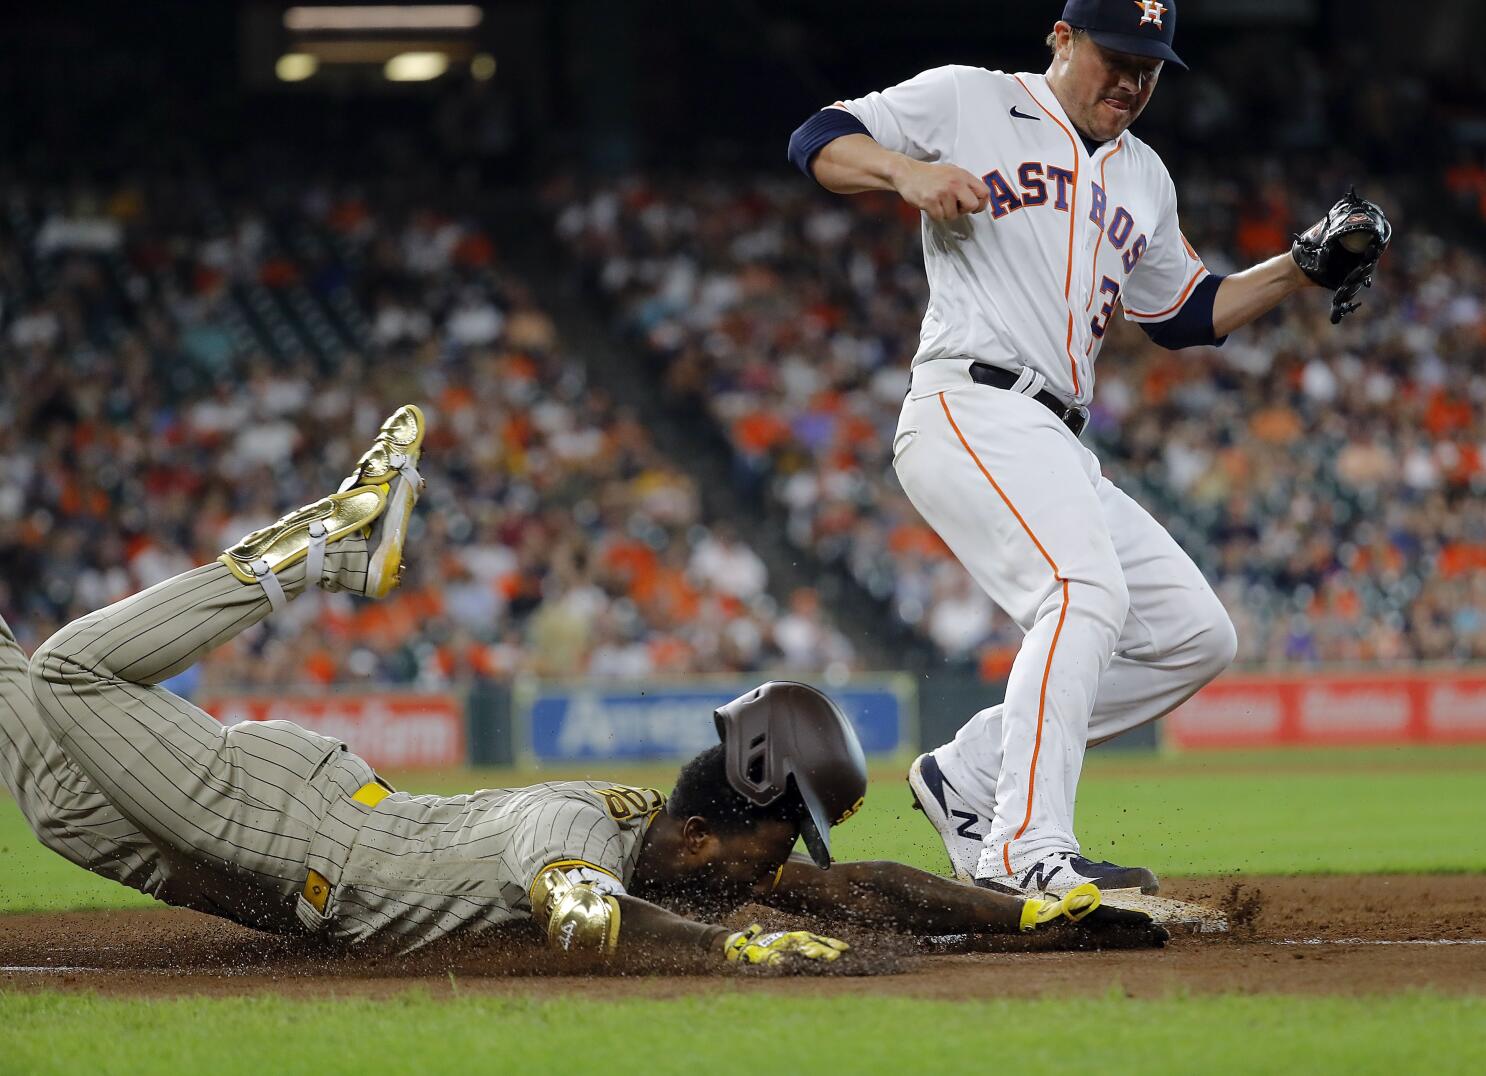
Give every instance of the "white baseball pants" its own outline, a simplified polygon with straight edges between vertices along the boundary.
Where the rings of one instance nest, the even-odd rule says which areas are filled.
[[[1074,804],[1085,747],[1167,714],[1230,664],[1237,646],[1231,621],[1195,564],[1147,512],[1101,475],[1097,458],[1045,407],[1027,395],[976,384],[969,377],[969,360],[934,360],[916,367],[894,441],[894,468],[910,500],[982,588],[1027,633],[1011,671],[1003,704],[979,711],[935,757],[957,791],[993,820],[976,876],[1012,879],[1049,854],[1080,851],[1074,832]],[[1039,376],[1026,387],[1034,393],[1042,382]]]

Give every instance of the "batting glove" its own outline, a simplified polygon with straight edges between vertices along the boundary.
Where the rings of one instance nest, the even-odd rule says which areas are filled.
[[[1047,897],[1027,899],[1023,904],[1020,921],[1020,931],[1025,932],[1033,930],[1038,926],[1062,918],[1075,922],[1082,920],[1100,906],[1103,898],[1099,890],[1093,883],[1084,883],[1072,889],[1061,897],[1054,899]]]
[[[745,930],[731,934],[726,941],[724,950],[727,961],[751,965],[777,965],[794,958],[816,961],[833,961],[850,948],[847,943],[806,931],[775,932],[765,933],[760,925],[754,924]]]

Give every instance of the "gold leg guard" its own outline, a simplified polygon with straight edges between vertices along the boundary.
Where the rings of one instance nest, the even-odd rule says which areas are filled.
[[[383,513],[387,504],[386,489],[380,486],[367,486],[336,493],[290,513],[270,526],[254,531],[224,552],[219,558],[241,582],[262,584],[276,610],[284,601],[282,586],[271,576],[309,557],[317,578],[326,545],[359,531],[366,531]],[[320,579],[306,577],[306,587],[316,585]]]

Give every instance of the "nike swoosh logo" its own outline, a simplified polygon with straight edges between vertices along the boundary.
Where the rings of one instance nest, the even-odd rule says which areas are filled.
[[[1040,117],[1020,112],[1016,106],[1010,107],[1010,114],[1013,118],[1026,119],[1036,121],[1040,121]]]

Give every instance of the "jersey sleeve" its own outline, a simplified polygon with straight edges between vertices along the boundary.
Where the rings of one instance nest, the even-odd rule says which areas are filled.
[[[514,864],[518,879],[529,894],[538,875],[550,867],[559,866],[567,870],[572,881],[591,881],[609,893],[623,893],[624,843],[619,822],[598,798],[574,791],[542,797],[524,809],[512,835],[508,854]]]
[[[884,147],[918,160],[936,162],[953,157],[959,118],[959,96],[958,77],[954,65],[927,70],[909,80],[882,91],[875,91],[857,99],[838,102],[836,106],[845,110],[862,122],[874,140]]]
[[[1144,325],[1159,323],[1175,317],[1208,273],[1200,258],[1181,232],[1178,216],[1176,193],[1168,175],[1163,210],[1144,253],[1131,271],[1123,289],[1124,316],[1129,320]]]

